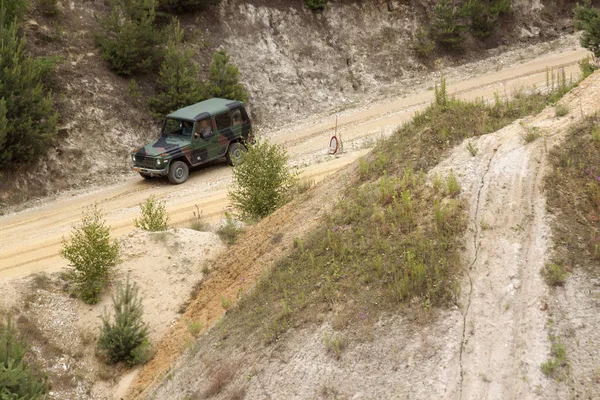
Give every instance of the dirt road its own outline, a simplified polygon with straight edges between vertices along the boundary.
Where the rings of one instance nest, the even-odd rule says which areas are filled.
[[[134,229],[133,220],[138,215],[138,205],[152,194],[165,201],[172,224],[183,224],[191,218],[197,204],[209,222],[217,221],[228,207],[227,187],[231,179],[230,169],[223,164],[207,166],[193,173],[186,184],[179,186],[170,185],[164,180],[145,181],[133,175],[117,185],[75,193],[67,193],[56,199],[30,209],[0,217],[0,279],[42,271],[56,271],[66,266],[66,261],[59,256],[62,238],[68,236],[72,226],[78,221],[84,208],[96,202],[103,210],[107,223],[113,227],[113,236],[118,237]],[[335,115],[315,117],[303,123],[281,131],[265,133],[273,142],[286,145],[293,164],[303,168],[302,174],[318,181],[366,153],[377,137],[389,135],[395,128],[432,99],[433,80],[429,89],[423,89],[411,96],[371,104],[367,107],[343,112],[338,117],[338,129],[344,140],[346,153],[340,156],[327,156],[327,147],[335,126]],[[586,56],[587,52],[581,49],[572,50],[558,49],[555,53],[460,82],[448,81],[448,92],[462,98],[484,97],[490,99],[494,93],[509,94],[519,87],[546,87],[546,68],[564,67],[567,76],[578,74],[577,61]]]

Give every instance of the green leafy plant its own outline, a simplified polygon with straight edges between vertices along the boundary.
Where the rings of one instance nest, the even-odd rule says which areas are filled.
[[[43,399],[48,390],[48,385],[44,376],[38,372],[32,369],[26,360],[27,347],[23,339],[18,338],[18,334],[13,326],[9,314],[6,325],[0,324],[0,399],[21,399],[34,400]]]
[[[152,357],[152,349],[148,339],[148,325],[142,321],[143,310],[142,301],[138,296],[139,289],[135,283],[131,284],[128,277],[125,285],[119,283],[116,294],[112,296],[114,313],[112,321],[106,311],[102,319],[102,325],[98,342],[98,348],[108,364],[112,364],[123,361],[130,365],[144,363]]]
[[[151,195],[145,202],[140,204],[140,208],[141,214],[140,218],[134,219],[134,225],[139,228],[148,231],[154,232],[167,230],[169,218],[166,212],[165,202],[158,201],[154,195]]]
[[[55,60],[50,58],[44,59],[32,59],[26,51],[26,41],[19,36],[18,21],[22,18],[27,3],[20,0],[4,1],[0,4],[0,169],[7,168],[15,164],[27,164],[37,160],[46,153],[56,134],[58,114],[55,110],[51,94],[43,85],[42,79],[50,75],[55,67]]]
[[[65,273],[65,277],[74,285],[74,293],[86,303],[93,304],[97,302],[102,291],[106,285],[112,268],[119,263],[119,247],[117,241],[110,243],[110,228],[106,226],[99,209],[94,205],[84,211],[80,225],[73,228],[70,238],[70,242],[63,238],[63,247],[60,254],[69,261],[70,270]]]
[[[164,60],[161,65],[157,82],[157,88],[156,95],[152,97],[148,100],[149,107],[153,115],[158,118],[162,118],[169,113],[182,107],[187,105],[196,103],[205,99],[203,92],[204,89],[202,83],[199,79],[199,67],[193,62],[194,58],[193,50],[181,50],[184,32],[177,19],[173,19],[172,28],[173,32],[169,40]]]
[[[206,98],[217,97],[246,102],[248,94],[244,86],[239,81],[239,70],[237,66],[230,62],[230,56],[224,49],[214,53],[209,73],[208,81],[206,82],[205,93]]]
[[[331,334],[331,335],[326,332],[324,334],[324,344],[328,352],[332,353],[336,359],[340,359],[343,352],[347,346],[346,340],[343,336],[339,335]]]
[[[538,127],[528,125],[520,121],[520,125],[524,132],[521,135],[522,139],[523,138],[526,143],[530,143],[534,141],[541,136],[541,133]]]
[[[284,148],[275,144],[271,144],[265,140],[259,140],[254,144],[248,145],[248,151],[244,155],[242,163],[233,168],[233,185],[229,193],[229,197],[232,203],[245,219],[261,219],[268,215],[288,201],[290,189],[294,187],[296,180],[296,174],[291,171],[287,164],[288,156]]]
[[[160,44],[164,43],[161,32],[155,25],[156,13],[155,8],[157,0],[120,0],[113,4],[110,15],[100,21],[104,33],[96,35],[96,40],[101,49],[101,54],[104,60],[108,63],[110,68],[121,75],[130,75],[148,72],[154,69],[161,56]]]
[[[582,75],[582,79],[584,79],[591,75],[594,71],[598,69],[598,67],[592,63],[590,57],[587,57],[579,61],[580,70]]]
[[[563,381],[568,373],[568,364],[566,354],[566,349],[560,340],[552,336],[551,337],[551,357],[545,362],[541,364],[542,371],[545,375],[553,378],[558,381]]]

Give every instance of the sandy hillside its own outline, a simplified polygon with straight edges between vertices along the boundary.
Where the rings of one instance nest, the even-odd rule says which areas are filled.
[[[112,285],[97,305],[88,305],[70,296],[66,289],[66,283],[58,273],[42,274],[0,281],[0,312],[10,312],[18,327],[24,334],[34,353],[33,360],[44,367],[52,384],[50,399],[101,399],[112,398],[112,393],[120,375],[127,372],[123,366],[109,367],[95,357],[96,341],[103,313],[112,310],[111,294],[115,292],[116,284]],[[153,233],[137,230],[119,239],[123,261],[116,269],[113,282],[124,282],[127,276],[138,285],[144,308],[144,321],[149,324],[149,340],[155,344],[159,342],[167,329],[178,320],[194,288],[198,288],[206,273],[210,271],[211,262],[222,250],[224,246],[216,234],[185,229],[171,230]]]
[[[293,330],[275,344],[248,349],[243,342],[221,348],[218,329],[211,330],[205,338],[178,360],[168,377],[163,376],[149,393],[153,399],[202,398],[213,392],[218,381],[222,384],[215,398],[225,399],[234,398],[262,399],[275,398],[347,398],[560,399],[572,396],[591,398],[598,394],[598,341],[597,282],[577,272],[558,296],[550,291],[540,275],[540,270],[551,258],[552,238],[542,185],[543,178],[548,172],[547,152],[554,146],[560,146],[568,126],[600,110],[600,71],[560,100],[571,112],[559,119],[551,106],[538,115],[515,122],[501,130],[473,141],[479,152],[473,158],[462,143],[430,173],[442,173],[454,169],[463,187],[462,197],[468,202],[469,225],[464,256],[466,271],[459,307],[439,312],[424,328],[395,315],[380,318],[371,332],[357,332],[339,360],[327,353],[323,337],[333,329],[328,323],[321,326]],[[566,333],[571,363],[571,378],[558,382],[544,375],[540,367],[550,356],[549,324],[556,324]],[[525,131],[532,129],[542,135],[528,144],[524,139]]]

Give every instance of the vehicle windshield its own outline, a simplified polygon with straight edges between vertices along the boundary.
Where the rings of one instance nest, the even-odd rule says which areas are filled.
[[[190,138],[192,134],[193,128],[193,122],[189,121],[185,121],[169,118],[167,118],[164,123],[162,132],[160,136],[166,136],[170,135],[177,136],[182,136]]]

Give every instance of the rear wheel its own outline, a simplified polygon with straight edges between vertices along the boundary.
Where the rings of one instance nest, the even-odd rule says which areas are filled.
[[[187,179],[189,175],[189,169],[187,164],[181,161],[173,161],[170,166],[168,176],[169,181],[174,184],[179,184],[184,183]]]
[[[242,161],[243,157],[243,153],[247,151],[246,147],[242,144],[238,142],[233,142],[229,147],[226,155],[227,163],[231,166],[237,165]]]

